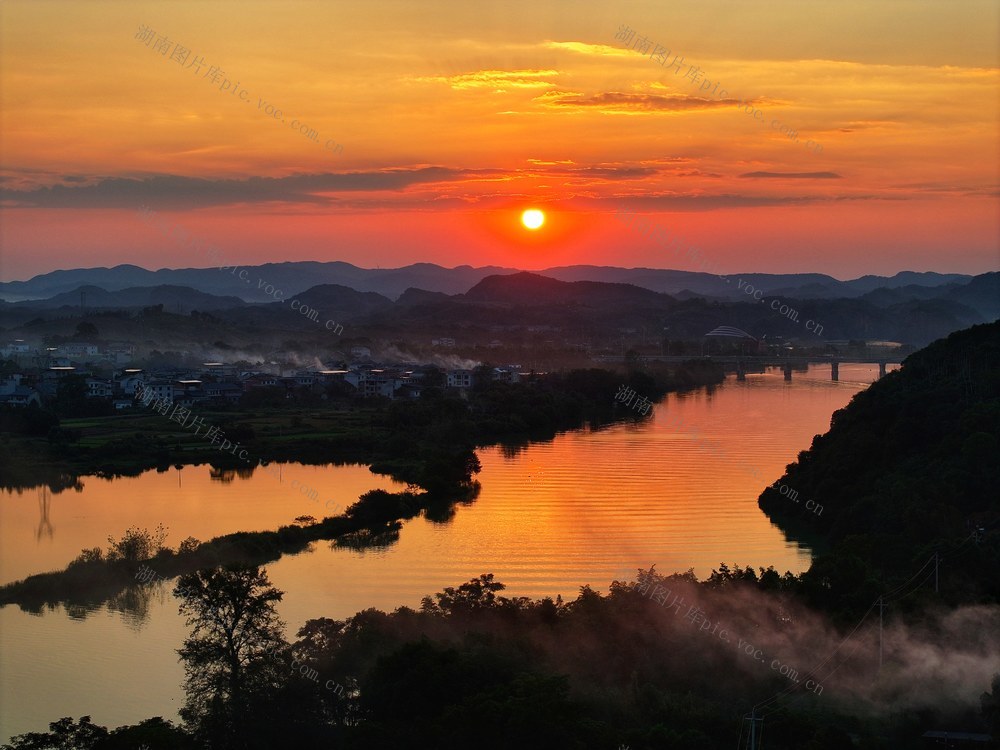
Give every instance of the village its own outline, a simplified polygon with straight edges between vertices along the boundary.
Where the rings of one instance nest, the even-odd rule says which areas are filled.
[[[269,389],[269,394],[283,394],[289,400],[297,393],[313,393],[324,399],[330,391],[359,399],[417,399],[427,387],[442,387],[462,393],[472,388],[478,379],[487,376],[493,381],[516,384],[523,377],[520,364],[491,367],[445,369],[429,363],[375,361],[368,346],[351,347],[348,358],[331,361],[309,369],[273,362],[253,364],[212,361],[193,365],[134,367],[134,346],[127,343],[101,344],[70,342],[53,348],[16,338],[0,348],[4,368],[0,374],[0,406],[15,407],[42,406],[56,397],[68,377],[83,385],[85,398],[107,403],[115,413],[155,400],[189,406],[200,404],[238,404],[248,394]]]

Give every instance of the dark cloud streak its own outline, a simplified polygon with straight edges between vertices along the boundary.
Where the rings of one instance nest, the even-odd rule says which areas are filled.
[[[159,175],[142,178],[108,178],[86,186],[55,185],[28,190],[0,189],[0,199],[9,206],[48,208],[102,209],[134,208],[143,203],[169,209],[185,209],[246,203],[268,203],[277,202],[297,204],[330,205],[338,200],[321,193],[367,191],[397,191],[416,185],[440,182],[452,182],[496,172],[492,170],[458,170],[440,167],[426,167],[417,169],[396,169],[383,171],[292,175],[287,177],[253,177],[239,180],[231,179],[216,180],[170,175]]]
[[[739,175],[740,178],[773,179],[842,179],[842,175],[831,172],[815,172],[793,173],[758,171]]]
[[[562,92],[551,92],[535,98],[551,106],[586,108],[600,108],[621,111],[661,112],[701,110],[726,107],[736,105],[736,99],[712,99],[689,96],[667,96],[651,94],[636,94],[616,92],[610,92],[587,96]]]

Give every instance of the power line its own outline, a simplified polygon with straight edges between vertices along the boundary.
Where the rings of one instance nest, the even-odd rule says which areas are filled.
[[[879,606],[879,667],[881,671],[883,657],[883,611],[890,601],[898,601],[917,591],[933,576],[935,580],[935,592],[939,594],[939,566],[941,561],[955,559],[956,555],[970,540],[975,539],[978,545],[981,532],[999,523],[999,519],[985,526],[977,528],[946,556],[942,556],[939,551],[934,552],[913,576],[887,593],[881,595],[873,602],[855,627],[827,657],[805,674],[818,677],[818,673],[854,635],[863,624],[875,606]],[[761,721],[761,741],[763,736],[763,719],[776,715],[791,706],[780,707],[757,718],[756,711],[764,708],[790,693],[798,689],[800,682],[786,688],[754,706],[750,717],[744,717],[738,742],[742,740],[743,723],[749,718],[751,722],[751,730],[755,727],[755,721]],[[935,567],[910,590],[904,593],[900,593],[916,580],[932,562]],[[833,675],[849,659],[845,659],[824,676],[824,680]],[[853,656],[861,643],[860,639],[848,657]],[[760,748],[759,744],[750,750]]]
[[[876,605],[877,599],[868,609],[854,628],[829,655],[806,673],[806,675],[814,675],[828,663],[836,654],[854,635],[863,624]],[[780,691],[769,698],[755,705],[754,708],[762,708],[776,700],[782,696],[797,689],[799,684],[797,683]]]

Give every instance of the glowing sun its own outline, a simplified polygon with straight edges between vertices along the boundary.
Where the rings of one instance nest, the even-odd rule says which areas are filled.
[[[524,226],[531,230],[535,230],[541,227],[545,221],[545,215],[541,210],[535,209],[529,209],[522,212],[521,220]]]

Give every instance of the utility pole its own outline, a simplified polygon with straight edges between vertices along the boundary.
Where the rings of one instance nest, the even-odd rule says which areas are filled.
[[[756,730],[756,726],[757,722],[763,722],[764,718],[756,718],[756,709],[752,709],[752,714],[748,717],[744,717],[744,720],[750,719],[749,720],[751,724],[750,729],[750,733],[748,738],[749,742],[748,750],[757,750],[758,746],[758,740]]]
[[[935,572],[935,593],[939,593],[939,555],[936,551],[934,554]]]
[[[751,719],[750,736],[751,746],[750,750],[756,750],[756,735],[755,728],[756,726],[755,709],[752,710]]]
[[[883,611],[887,604],[885,604],[882,596],[880,596],[878,600],[879,612],[879,671],[881,671],[883,664]]]

